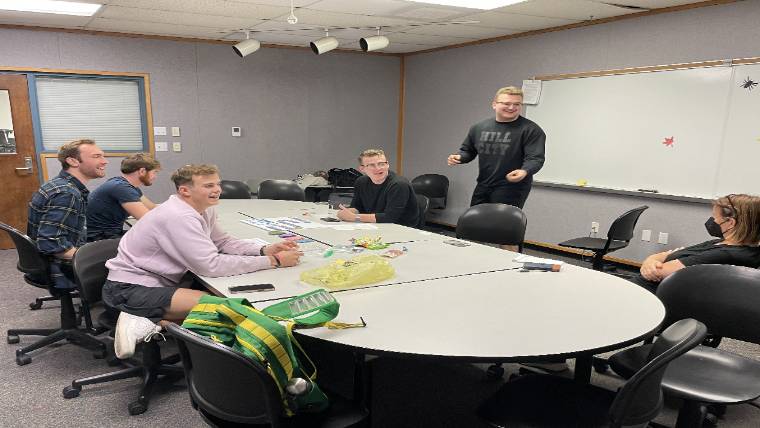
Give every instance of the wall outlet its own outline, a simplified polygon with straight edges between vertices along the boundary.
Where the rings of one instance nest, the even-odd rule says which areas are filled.
[[[668,233],[662,232],[660,232],[659,235],[658,239],[658,243],[663,244],[667,244],[668,242]]]
[[[155,142],[155,151],[158,152],[167,152],[168,150],[168,143],[166,142]]]
[[[171,127],[171,133],[173,137],[179,137],[181,136],[180,127]]]
[[[172,148],[174,152],[181,152],[182,150],[182,146],[181,142],[173,142],[172,144]]]
[[[641,240],[643,241],[647,241],[647,242],[651,241],[651,230],[643,230],[642,233]]]
[[[599,223],[597,222],[592,222],[591,225],[591,232],[594,233],[598,233],[599,231]]]

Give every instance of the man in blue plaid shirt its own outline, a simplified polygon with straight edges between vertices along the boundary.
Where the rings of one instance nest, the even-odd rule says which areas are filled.
[[[60,147],[58,157],[63,169],[58,176],[43,184],[33,196],[29,206],[27,234],[36,244],[39,251],[51,258],[51,276],[57,288],[73,288],[73,274],[70,262],[79,246],[86,242],[86,217],[88,190],[85,185],[90,179],[105,177],[105,167],[108,162],[102,150],[92,140],[83,139],[70,142]]]

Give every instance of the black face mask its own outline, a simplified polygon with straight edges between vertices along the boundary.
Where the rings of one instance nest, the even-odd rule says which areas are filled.
[[[705,227],[710,236],[718,238],[723,238],[723,232],[721,229],[721,225],[714,221],[714,217],[710,216],[705,223]]]

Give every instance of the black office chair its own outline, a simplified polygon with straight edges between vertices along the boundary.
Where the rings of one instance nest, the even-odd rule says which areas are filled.
[[[580,249],[594,252],[592,268],[595,270],[603,270],[604,256],[609,253],[626,247],[633,236],[635,226],[640,216],[649,206],[642,206],[628,211],[624,213],[613,222],[608,231],[607,238],[581,237],[565,241],[557,244],[566,247]]]
[[[301,201],[305,200],[305,191],[292,180],[265,180],[260,183],[258,190],[258,198],[261,199],[284,200]]]
[[[211,426],[230,426],[241,427],[259,425],[270,425],[275,428],[286,426],[321,427],[344,427],[356,425],[366,419],[368,412],[342,401],[330,400],[330,408],[322,414],[309,414],[288,418],[284,417],[282,398],[277,385],[264,367],[230,348],[194,333],[178,325],[170,325],[167,329],[177,342],[185,371],[192,406],[198,411],[203,419]]]
[[[49,292],[60,300],[60,328],[48,329],[8,329],[7,334],[7,342],[12,345],[20,342],[20,336],[31,335],[45,336],[36,342],[16,350],[16,363],[21,366],[31,363],[32,359],[28,353],[52,344],[65,340],[92,350],[96,358],[102,358],[106,356],[106,345],[92,335],[98,332],[80,328],[72,298],[77,289],[59,289],[54,287],[50,278],[49,263],[46,257],[38,251],[33,241],[27,236],[11,226],[0,222],[0,228],[9,234],[15,245],[19,259],[17,267],[23,273],[26,282],[37,287],[43,285],[48,288]],[[87,321],[87,325],[91,326],[89,319],[89,312],[83,308],[82,312]]]
[[[249,187],[244,183],[240,181],[228,180],[221,180],[221,186],[222,190],[220,195],[220,199],[251,199],[251,193]]]
[[[156,340],[137,345],[141,352],[141,359],[117,360],[117,364],[124,364],[125,368],[117,371],[76,380],[63,389],[63,397],[68,399],[78,397],[83,386],[102,383],[134,377],[141,377],[143,381],[137,400],[128,404],[128,410],[131,415],[135,415],[143,413],[147,410],[153,389],[160,376],[165,376],[172,380],[183,377],[182,367],[174,366],[180,359],[178,353],[162,360],[159,346]],[[80,248],[77,252],[74,259],[74,269],[84,304],[90,306],[101,302],[101,296],[102,288],[108,274],[105,264],[108,260],[116,256],[119,242],[117,238],[89,243]],[[101,326],[113,332],[118,318],[118,312],[107,307],[98,320]],[[109,348],[113,352],[113,345]]]
[[[416,194],[427,196],[430,200],[430,209],[442,209],[446,207],[448,190],[449,184],[449,180],[446,176],[438,174],[424,174],[414,178],[411,182],[412,185]]]
[[[527,218],[520,208],[509,205],[497,203],[487,203],[471,207],[459,217],[456,228],[456,238],[502,245],[516,245],[521,253],[527,224]]]
[[[426,216],[428,212],[430,204],[430,199],[426,196],[418,194],[414,196],[416,196],[419,213],[419,220],[418,229],[424,230],[426,223]]]
[[[711,335],[760,344],[760,270],[750,268],[725,265],[695,265],[677,271],[662,281],[657,288],[657,295],[666,307],[666,325],[681,317],[692,317],[704,323]],[[666,395],[684,400],[678,416],[677,427],[700,428],[707,414],[707,404],[715,406],[718,416],[725,410],[725,405],[749,402],[760,397],[760,362],[735,354],[708,346],[699,346],[672,363],[663,379],[663,389]],[[609,364],[614,371],[624,377],[630,377],[643,363],[643,357],[653,345],[647,344],[619,352],[610,357]]]
[[[674,360],[699,344],[705,336],[707,329],[702,323],[693,319],[685,319],[675,323],[665,330],[646,355],[646,363],[616,393],[590,384],[582,384],[572,379],[556,376],[538,374],[522,376],[504,384],[500,390],[480,407],[479,415],[490,424],[497,427],[606,427],[643,426],[658,415],[663,404],[661,381],[666,370]]]

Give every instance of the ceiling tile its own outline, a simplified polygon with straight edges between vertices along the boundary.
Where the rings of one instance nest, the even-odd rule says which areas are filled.
[[[479,21],[480,22],[474,25],[485,27],[502,28],[513,30],[520,30],[527,31],[553,27],[580,22],[580,20],[573,20],[553,18],[541,17],[526,15],[510,14],[494,12],[483,12],[470,15],[466,15],[463,19]]]
[[[171,36],[216,39],[221,38],[219,34],[223,29],[216,29],[204,27],[198,27],[172,24],[144,22],[120,20],[112,20],[104,18],[97,18],[84,29],[117,32]]]
[[[308,6],[308,9],[361,15],[381,15],[392,16],[400,10],[409,8],[409,3],[404,1],[392,0],[322,0]]]
[[[439,46],[465,43],[469,41],[473,41],[473,39],[439,36],[433,36],[420,34],[400,33],[387,34],[391,43],[398,42],[412,44],[437,45]]]
[[[336,12],[326,12],[309,9],[299,9],[296,13],[299,20],[297,24],[305,24],[325,26],[355,27],[376,26],[401,25],[408,23],[410,20],[404,19],[385,17],[335,13]]]
[[[439,20],[448,19],[464,15],[468,13],[460,9],[424,7],[418,7],[394,14],[396,16],[421,20]]]
[[[512,13],[541,17],[562,18],[576,20],[588,20],[592,15],[594,19],[606,18],[619,15],[640,12],[640,10],[634,10],[613,6],[600,1],[572,0],[534,0],[517,4],[492,10],[495,12]],[[626,0],[610,0],[609,3],[626,3]]]
[[[250,3],[242,3],[234,1],[216,0],[114,0],[113,5],[118,6],[151,10],[159,10],[232,17],[237,18],[245,18],[266,19],[275,17],[289,12],[289,6],[282,6],[262,5]],[[107,6],[107,9],[113,6]]]
[[[402,27],[397,31],[413,34],[434,35],[441,36],[458,37],[472,39],[483,39],[497,37],[516,33],[522,30],[515,30],[481,27],[471,25],[453,24],[448,25],[430,25],[415,27]]]
[[[115,20],[141,21],[159,23],[166,23],[192,26],[237,29],[240,28],[246,28],[264,21],[252,18],[243,18],[181,12],[171,11],[140,9],[117,6],[109,6],[99,17]]]

